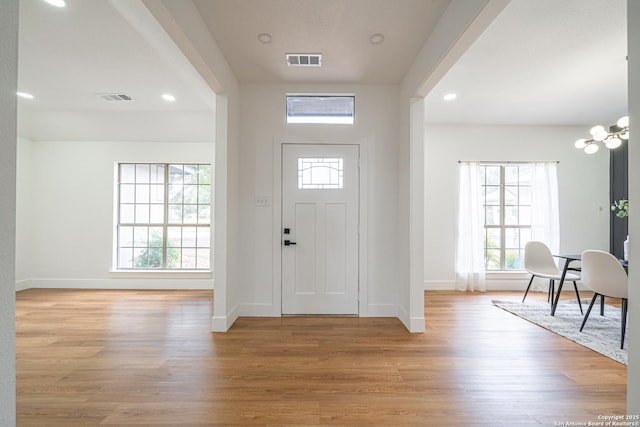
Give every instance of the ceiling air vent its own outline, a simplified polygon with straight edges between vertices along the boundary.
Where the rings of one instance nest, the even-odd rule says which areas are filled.
[[[106,101],[131,101],[132,99],[131,97],[125,94],[113,93],[96,93],[95,95],[101,98]]]
[[[305,67],[322,67],[322,54],[285,54],[288,66]]]

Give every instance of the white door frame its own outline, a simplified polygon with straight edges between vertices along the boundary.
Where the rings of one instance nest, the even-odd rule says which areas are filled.
[[[368,278],[367,274],[368,246],[367,232],[368,228],[367,220],[368,192],[368,170],[367,163],[368,155],[367,146],[375,142],[370,139],[353,141],[339,140],[321,141],[278,140],[274,138],[273,145],[273,223],[272,234],[273,238],[272,247],[273,260],[272,295],[272,317],[282,317],[282,245],[281,238],[283,226],[282,221],[282,152],[284,144],[335,145],[358,145],[360,154],[359,189],[359,213],[358,268],[359,284],[358,307],[359,317],[367,317],[369,312],[368,307]]]

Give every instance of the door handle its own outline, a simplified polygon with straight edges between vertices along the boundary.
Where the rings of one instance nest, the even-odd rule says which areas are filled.
[[[295,245],[298,243],[294,242],[293,242],[289,240],[284,240],[284,245],[286,246]]]

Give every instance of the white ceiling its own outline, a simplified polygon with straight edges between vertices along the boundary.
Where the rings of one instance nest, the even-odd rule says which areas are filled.
[[[447,0],[261,0],[193,0],[240,83],[318,82],[380,84],[399,84],[450,1]],[[322,68],[287,67],[285,53],[323,53]],[[261,33],[268,33],[273,37],[270,44],[261,44],[256,37]],[[375,45],[368,40],[375,34],[382,34],[385,38],[383,43]]]
[[[426,99],[426,122],[431,123],[458,123],[530,125],[585,125],[602,124],[608,126],[627,113],[627,49],[626,0],[513,0],[503,11],[475,43],[438,84]],[[454,92],[459,96],[454,102],[443,102],[443,94]]]
[[[585,124],[613,120],[626,112],[626,0],[514,0],[427,97],[427,122],[434,123],[576,124]],[[204,111],[213,109],[209,89],[138,0],[67,0],[68,6],[59,10],[39,0],[20,0],[19,89],[37,96],[33,101],[19,100],[19,108],[39,110],[130,111]],[[193,0],[240,83],[320,82],[386,84],[398,84],[450,1],[446,0]],[[288,69],[284,59],[285,53],[323,53],[322,69]],[[134,101],[105,102],[93,94],[115,92],[130,95]],[[441,95],[452,90],[459,94],[456,102],[442,103]],[[381,45],[372,45],[368,38],[378,32],[386,37]],[[261,32],[272,34],[272,43],[262,44],[256,39]],[[167,91],[178,97],[176,103],[167,103],[159,97]]]
[[[132,1],[84,0],[67,0],[67,7],[61,8],[50,6],[42,0],[20,0],[20,10],[18,90],[35,95],[34,101],[19,100],[19,107],[37,110],[132,111],[203,111],[212,109],[210,92],[170,41],[168,36],[161,34],[158,23],[144,21],[145,15],[133,7],[137,3]],[[104,101],[95,93],[122,93],[131,97],[132,101]],[[165,93],[172,93],[177,99],[172,104],[160,98]]]

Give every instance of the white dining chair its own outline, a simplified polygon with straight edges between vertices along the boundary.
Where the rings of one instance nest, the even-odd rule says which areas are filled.
[[[621,348],[624,348],[624,343],[628,306],[628,276],[626,272],[618,259],[608,252],[597,250],[588,250],[583,252],[582,257],[582,282],[584,286],[592,290],[594,294],[583,320],[580,331],[583,331],[592,308],[598,296],[612,297],[621,299]]]
[[[558,267],[550,250],[547,245],[539,241],[530,241],[525,244],[525,270],[532,275],[523,297],[522,302],[524,302],[535,277],[537,277],[549,279],[548,301],[553,302],[555,283],[556,280],[561,280],[562,276],[562,272]],[[580,275],[573,272],[567,272],[563,280],[573,282],[576,295],[581,313],[583,313],[579,293],[577,286],[577,281],[580,280]]]

